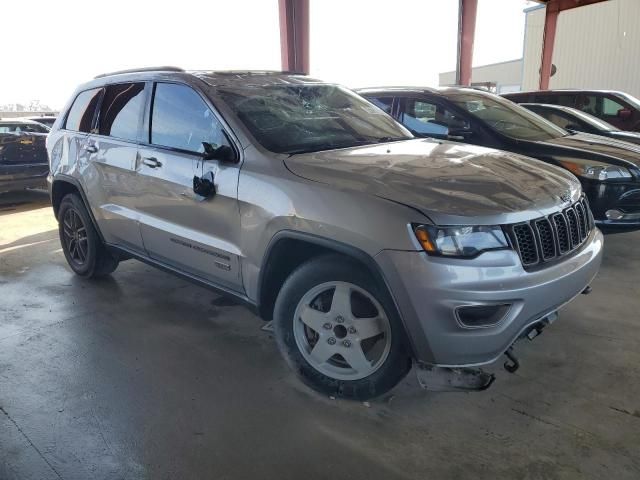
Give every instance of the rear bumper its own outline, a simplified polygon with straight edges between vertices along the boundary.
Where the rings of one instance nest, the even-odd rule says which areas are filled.
[[[382,251],[375,257],[385,274],[401,314],[417,360],[434,365],[451,367],[476,366],[493,362],[534,325],[570,301],[588,286],[599,269],[602,257],[603,237],[599,229],[594,229],[579,251],[561,262],[537,271],[528,272],[523,269],[516,253],[512,251],[487,252],[473,260],[451,259],[431,257],[422,252]],[[509,305],[508,311],[492,326],[470,327],[463,325],[455,312],[461,307],[475,305]]]
[[[39,177],[21,178],[17,179],[13,178],[7,179],[0,178],[0,192],[4,192],[22,190],[31,188],[40,189],[47,189],[48,187],[46,176],[37,176]]]

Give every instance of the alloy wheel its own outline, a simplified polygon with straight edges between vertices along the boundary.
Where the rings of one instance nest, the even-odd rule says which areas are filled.
[[[389,354],[391,347],[391,329],[389,319],[379,302],[367,291],[351,283],[335,281],[321,284],[308,291],[301,299],[295,311],[293,331],[296,343],[303,356],[316,370],[329,377],[340,380],[357,380],[370,376],[383,365]]]
[[[74,208],[69,208],[65,213],[62,220],[63,224],[63,235],[66,249],[70,258],[76,265],[80,266],[84,265],[87,259],[88,251],[88,240],[86,228],[78,212]]]

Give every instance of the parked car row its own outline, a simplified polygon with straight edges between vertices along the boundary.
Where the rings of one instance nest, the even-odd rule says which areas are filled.
[[[300,75],[263,72],[187,72],[173,68],[122,72],[100,76],[78,88],[47,136],[51,198],[64,254],[73,272],[87,278],[113,273],[120,261],[135,258],[236,298],[273,323],[279,351],[301,379],[319,391],[343,397],[365,399],[383,394],[400,381],[415,363],[421,385],[431,389],[481,390],[490,386],[495,376],[479,368],[507,354],[509,372],[519,367],[512,347],[519,338],[532,339],[557,318],[557,310],[580,293],[587,293],[602,259],[603,242],[581,185],[567,165],[584,166],[583,181],[616,181],[622,188],[636,179],[634,165],[591,147],[593,171],[586,168],[579,146],[588,143],[502,98],[467,90],[394,89],[361,91],[383,110],[350,90]],[[517,153],[522,147],[548,156],[548,164]],[[483,139],[502,149],[485,148]]]
[[[484,91],[462,88],[429,89],[425,88],[384,88],[380,89],[366,89],[358,91],[393,116],[416,136],[438,138],[463,142],[507,151],[528,156],[569,170],[579,179],[587,196],[596,221],[601,224],[620,225],[640,225],[640,147],[635,144],[604,137],[565,130],[513,102]]]

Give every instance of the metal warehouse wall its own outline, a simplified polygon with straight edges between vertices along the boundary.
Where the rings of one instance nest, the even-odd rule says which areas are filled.
[[[522,82],[522,59],[515,60],[474,67],[473,66],[471,82],[496,82],[499,91],[506,87],[514,87],[510,91],[519,90]],[[439,73],[439,86],[454,85],[456,81],[456,71]]]
[[[553,59],[558,71],[550,80],[550,88],[588,88],[621,90],[640,98],[640,0],[610,0],[608,1],[559,13]],[[523,90],[537,89],[539,85],[538,73],[540,68],[543,29],[545,12],[544,8],[528,11],[525,38],[523,80]]]

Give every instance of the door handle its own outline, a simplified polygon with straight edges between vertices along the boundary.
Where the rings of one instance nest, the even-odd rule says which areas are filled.
[[[89,153],[97,153],[98,149],[96,145],[92,144],[89,144],[84,146],[85,151],[86,151]]]
[[[144,157],[142,161],[143,164],[151,168],[155,168],[163,166],[162,165],[162,164],[157,158],[153,157]]]

